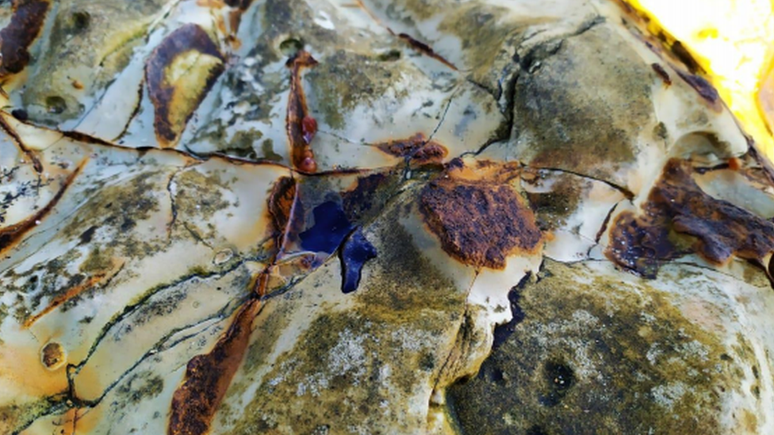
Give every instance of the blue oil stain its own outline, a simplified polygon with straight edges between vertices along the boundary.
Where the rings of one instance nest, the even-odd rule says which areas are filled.
[[[376,249],[364,236],[359,228],[350,235],[350,236],[345,242],[339,256],[340,256],[342,271],[342,291],[344,294],[353,292],[358,288],[361,277],[362,269],[366,262],[376,257],[377,253]]]
[[[314,220],[315,222],[313,226],[300,234],[301,246],[304,250],[315,252],[323,252],[329,254],[335,252],[347,235],[352,231],[353,227],[346,215],[340,203],[335,201],[326,201],[313,209]]]

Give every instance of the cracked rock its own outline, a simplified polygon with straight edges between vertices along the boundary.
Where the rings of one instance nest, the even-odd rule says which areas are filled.
[[[68,1],[21,0],[0,3],[0,343],[0,432],[16,434],[425,434],[766,434],[774,432],[774,334],[774,173],[687,56],[662,46],[617,1],[294,0]]]

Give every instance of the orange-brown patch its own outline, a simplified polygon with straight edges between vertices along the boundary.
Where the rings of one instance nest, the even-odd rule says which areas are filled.
[[[175,92],[193,92],[193,90],[186,90],[178,89],[167,81],[165,70],[179,56],[191,50],[218,58],[221,62],[225,60],[217,46],[200,26],[193,24],[187,24],[173,32],[162,41],[151,54],[146,63],[145,72],[149,95],[155,109],[154,118],[154,126],[157,137],[164,147],[176,141],[180,132],[180,126],[175,126],[170,116],[172,103]],[[199,91],[194,106],[186,115],[185,122],[192,116],[193,110],[200,104],[215,81],[225,68],[222,63],[209,71],[204,88]]]
[[[273,186],[268,199],[268,210],[272,220],[272,231],[274,235],[275,244],[277,251],[276,258],[281,258],[283,251],[299,232],[303,224],[303,220],[297,218],[303,214],[303,206],[298,199],[298,184],[296,180],[290,177],[281,177]]]
[[[184,380],[173,395],[169,418],[168,435],[202,435],[208,433],[211,422],[233,378],[243,359],[249,340],[253,320],[261,308],[261,301],[253,298],[240,309],[225,335],[220,339],[209,353],[196,356],[188,362]]]
[[[395,140],[378,144],[375,147],[386,153],[398,157],[409,158],[413,161],[421,164],[428,163],[440,163],[445,159],[448,154],[448,149],[442,145],[434,141],[428,141],[425,135],[421,133],[418,133],[406,139]]]
[[[41,361],[46,368],[50,370],[56,370],[64,365],[66,358],[64,350],[60,344],[56,342],[49,342],[41,349]]]
[[[13,2],[13,14],[8,25],[0,31],[0,78],[22,71],[30,61],[29,47],[38,35],[44,23],[49,6],[49,0],[19,0]]]
[[[537,226],[533,212],[508,181],[518,175],[513,164],[497,164],[489,162],[479,162],[473,168],[456,159],[446,171],[423,188],[420,197],[420,208],[430,229],[440,240],[443,249],[454,258],[472,266],[504,269],[508,256],[519,253],[537,253],[542,249],[543,235]]]
[[[659,181],[650,193],[647,201],[643,206],[643,214],[636,218],[632,212],[621,213],[614,222],[610,234],[610,243],[605,254],[616,263],[643,276],[654,278],[661,262],[683,255],[688,252],[678,249],[669,237],[671,231],[696,238],[690,250],[717,264],[724,264],[733,256],[754,261],[763,267],[765,261],[774,251],[774,224],[726,201],[715,199],[701,190],[691,176],[692,168],[689,162],[672,159],[667,164]]]
[[[286,132],[291,151],[291,159],[294,168],[305,173],[312,173],[316,172],[317,167],[310,144],[316,133],[316,121],[309,114],[304,91],[301,82],[301,69],[314,66],[318,63],[308,52],[301,50],[287,61],[286,66],[291,69],[290,80],[290,89],[286,115]]]

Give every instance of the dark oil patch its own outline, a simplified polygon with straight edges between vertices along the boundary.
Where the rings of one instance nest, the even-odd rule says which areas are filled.
[[[26,67],[30,60],[29,48],[40,32],[43,26],[49,6],[49,1],[43,0],[18,0],[13,2],[13,13],[9,24],[0,31],[0,78],[20,72]]]
[[[671,45],[670,49],[673,54],[687,67],[691,74],[695,74],[704,71],[699,64],[685,46],[679,41],[675,40]]]
[[[653,278],[662,262],[685,254],[689,251],[697,253],[709,261],[718,264],[724,264],[733,256],[753,261],[765,269],[764,261],[774,250],[774,223],[757,216],[726,201],[715,199],[701,190],[691,176],[691,166],[689,162],[673,159],[667,163],[660,179],[648,196],[648,200],[643,206],[643,215],[636,218],[632,212],[621,213],[614,222],[610,234],[611,243],[606,252],[607,257],[620,266],[646,277]],[[690,247],[683,247],[673,238],[673,233],[695,237],[695,241]]]
[[[155,109],[154,120],[154,126],[158,139],[165,145],[172,143],[176,140],[187,122],[221,73],[225,70],[224,59],[217,46],[200,26],[193,24],[186,24],[166,37],[151,54],[146,63],[145,72],[149,95]],[[171,83],[166,75],[167,69],[178,57],[192,50],[201,54],[213,56],[221,62],[209,69],[203,89],[184,89]],[[171,118],[172,105],[176,93],[188,93],[193,101],[187,109],[181,125]]]
[[[252,299],[244,305],[236,315],[226,334],[218,341],[210,353],[197,356],[190,360],[186,369],[185,379],[175,392],[172,399],[167,435],[203,435],[208,433],[211,422],[229,386],[234,375],[242,362],[249,340],[252,322],[262,305],[258,299]]]
[[[353,292],[358,288],[361,277],[362,269],[366,262],[373,259],[377,256],[376,248],[369,242],[363,234],[361,229],[357,228],[345,241],[339,255],[342,269],[342,292],[346,294]]]
[[[402,139],[381,143],[376,145],[377,148],[386,153],[398,157],[402,157],[418,163],[441,163],[448,154],[448,149],[442,145],[434,141],[428,141],[427,137],[422,133],[418,133],[406,139]]]
[[[525,314],[520,305],[520,292],[531,278],[533,274],[529,273],[522,278],[520,282],[509,291],[508,298],[512,317],[509,322],[502,325],[497,325],[494,330],[493,349],[497,348],[514,333],[516,326],[524,320]]]
[[[678,74],[683,80],[694,88],[699,94],[703,98],[719,110],[719,95],[716,89],[705,79],[697,75],[684,73],[678,70]]]
[[[290,88],[286,116],[286,132],[291,151],[291,160],[294,168],[307,173],[312,173],[316,172],[317,167],[311,147],[311,142],[317,131],[317,121],[309,115],[305,94],[301,82],[301,69],[316,66],[317,62],[307,51],[301,50],[287,61],[286,66],[291,69],[290,78]]]
[[[354,187],[349,190],[341,193],[343,208],[349,219],[354,221],[371,214],[373,208],[377,203],[377,191],[390,181],[387,174],[383,173],[374,173],[358,179]]]
[[[315,222],[313,226],[305,231],[299,234],[302,248],[312,252],[323,252],[330,254],[334,252],[353,228],[340,203],[335,201],[326,201],[313,209],[313,214]]]
[[[543,237],[537,226],[533,212],[516,191],[506,182],[496,178],[466,178],[466,173],[470,171],[493,174],[497,177],[509,172],[504,165],[498,165],[487,162],[478,162],[479,168],[470,168],[451,163],[449,169],[422,189],[420,196],[420,209],[433,233],[437,235],[444,250],[454,258],[476,267],[504,269],[507,256],[517,252],[537,252],[542,248]]]
[[[655,73],[663,80],[666,85],[671,85],[672,83],[671,79],[669,75],[665,69],[659,64],[654,62],[651,66]]]

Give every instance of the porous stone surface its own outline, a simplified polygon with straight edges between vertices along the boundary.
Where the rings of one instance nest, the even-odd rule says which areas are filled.
[[[646,24],[626,3],[609,0],[147,0],[141,1],[19,0],[0,3],[0,302],[0,432],[16,434],[444,434],[774,434],[774,293],[774,173],[686,53],[667,37],[646,33]]]

